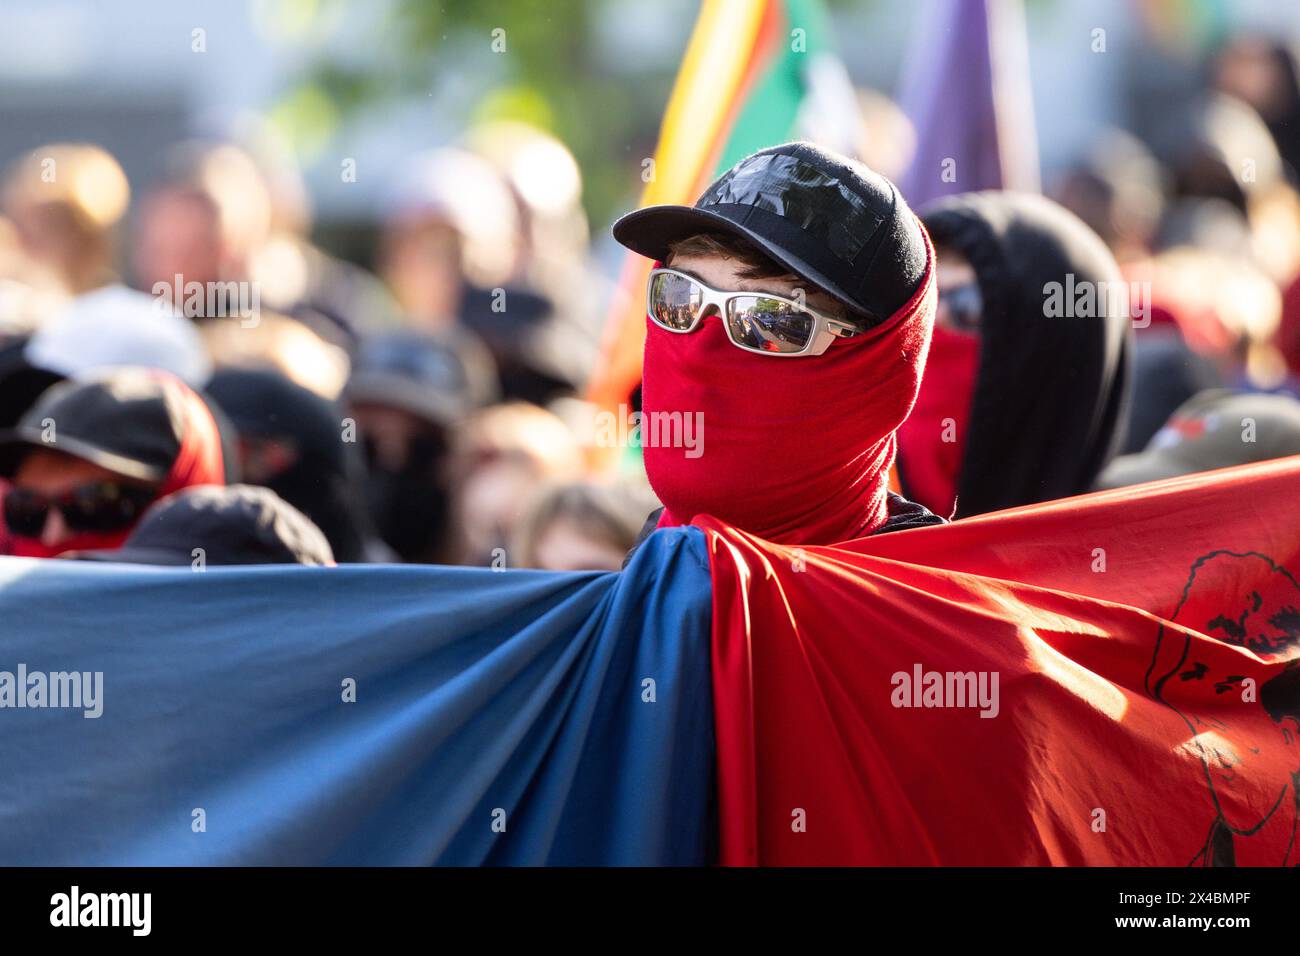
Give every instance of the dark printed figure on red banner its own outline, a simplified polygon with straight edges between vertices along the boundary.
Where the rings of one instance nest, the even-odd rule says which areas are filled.
[[[1183,746],[1201,759],[1208,788],[1210,819],[1205,843],[1191,862],[1197,866],[1294,865],[1296,860],[1295,836],[1300,803],[1300,664],[1300,588],[1292,574],[1262,554],[1216,551],[1200,559],[1191,570],[1185,598],[1171,619],[1268,661],[1293,659],[1281,672],[1259,685],[1250,675],[1251,657],[1235,652],[1231,646],[1209,646],[1215,655],[1190,653],[1190,637],[1168,626],[1161,626],[1147,679],[1147,690],[1178,713],[1193,735]],[[1233,728],[1231,719],[1206,715],[1196,703],[1207,699],[1205,685],[1212,685],[1215,700],[1239,699],[1242,708],[1263,708],[1271,719],[1273,733],[1238,736],[1245,725]],[[1258,588],[1260,573],[1272,587]],[[1286,847],[1279,859],[1278,846]]]
[[[1274,517],[1293,507],[1300,457],[1021,508],[901,534],[877,535],[829,547],[777,545],[705,518],[713,579],[714,689],[722,863],[768,865],[1157,866],[1296,865],[1300,716],[1300,549],[1293,524]],[[895,692],[917,673],[989,688],[990,700],[929,702]],[[801,809],[807,827],[792,832],[791,812]]]

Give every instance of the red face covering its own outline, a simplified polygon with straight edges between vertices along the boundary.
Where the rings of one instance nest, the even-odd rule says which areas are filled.
[[[197,485],[224,484],[224,468],[219,431],[209,410],[199,397],[177,379],[160,372],[160,376],[170,380],[169,387],[178,389],[178,405],[182,419],[182,438],[180,448],[168,474],[161,483],[156,500],[181,489]],[[68,551],[117,549],[122,546],[132,529],[116,532],[90,532],[78,534],[54,546],[47,545],[38,539],[9,535],[8,547],[0,551],[14,556],[51,558]]]
[[[709,313],[692,334],[672,334],[649,322],[644,356],[642,442],[647,475],[665,510],[659,526],[687,524],[697,515],[708,514],[771,541],[786,544],[831,544],[870,534],[885,522],[888,476],[896,451],[894,434],[915,400],[934,314],[933,252],[927,237],[928,263],[925,277],[912,300],[881,326],[849,339],[838,339],[820,357],[776,358],[745,352],[731,344],[718,316]],[[696,439],[693,447],[664,447],[653,443],[687,420],[698,424],[694,431],[677,430]]]
[[[939,326],[934,329],[924,376],[914,409],[899,431],[903,472],[908,497],[944,517],[951,517],[954,510],[971,409],[978,373],[980,341],[977,335],[965,334]]]

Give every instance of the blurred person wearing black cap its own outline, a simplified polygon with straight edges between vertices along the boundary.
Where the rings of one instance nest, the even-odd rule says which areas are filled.
[[[47,323],[36,336],[15,339],[0,347],[0,429],[13,428],[46,390],[69,378],[86,378],[109,368],[141,364],[136,360],[121,363],[131,352],[131,346],[143,345],[140,329],[133,329],[128,336],[109,342],[103,340],[73,344],[73,329],[58,323]],[[221,438],[221,455],[226,483],[239,480],[239,465],[234,424],[198,383],[180,374],[186,367],[149,364],[150,368],[179,375],[208,407]],[[164,333],[160,341],[153,341],[143,348],[143,358],[165,358],[169,335]],[[74,305],[106,293],[116,293],[122,286],[110,287],[71,300]],[[110,359],[104,363],[95,362],[98,358]],[[99,334],[91,334],[90,339],[97,339]],[[57,333],[47,338],[45,332]]]
[[[1233,392],[1224,388],[1202,391],[1179,407],[1143,451],[1118,457],[1099,475],[1097,489],[1109,489],[1300,454],[1300,401],[1286,395]]]
[[[303,513],[323,531],[338,561],[346,563],[392,560],[392,554],[377,537],[365,507],[365,464],[340,406],[295,383],[273,369],[220,369],[209,382],[207,391],[236,428],[240,472],[245,482],[267,487]]]
[[[643,452],[649,481],[665,507],[655,523],[661,527],[687,524],[706,513],[778,543],[821,545],[943,520],[887,490],[896,432],[914,403],[928,346],[934,310],[934,254],[924,229],[891,182],[861,164],[806,143],[790,143],[747,156],[708,188],[694,206],[656,206],[629,213],[613,226],[616,240],[656,262],[647,288],[647,333],[643,371]],[[671,428],[688,420],[696,426],[698,443]]]
[[[931,204],[920,214],[938,249],[938,317],[917,405],[900,432],[899,473],[905,493],[945,516],[964,517],[1086,492],[1121,443],[1127,408],[1132,345],[1130,311],[1139,306],[1106,245],[1081,220],[1051,200],[1028,194],[982,192],[946,197]]]
[[[212,415],[200,397],[171,374],[153,370],[124,367],[85,381],[63,382],[46,391],[13,428],[0,433],[0,475],[5,479],[3,507],[6,540],[0,543],[5,554],[50,558],[68,549],[117,548],[152,501],[180,489],[196,485],[225,483],[220,436]]]
[[[61,557],[123,563],[195,567],[231,565],[293,564],[332,566],[335,562],[328,541],[315,524],[268,488],[246,485],[192,487],[174,493],[152,504],[120,548],[115,549],[67,552]]]
[[[406,562],[432,563],[449,560],[450,484],[448,465],[452,429],[494,394],[495,384],[490,366],[475,366],[441,338],[418,332],[396,332],[369,337],[360,345],[344,395],[347,412],[355,420],[367,464],[367,500],[370,516],[381,537]]]

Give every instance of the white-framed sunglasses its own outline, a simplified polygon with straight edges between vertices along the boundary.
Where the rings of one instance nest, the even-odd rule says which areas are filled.
[[[716,308],[731,343],[740,349],[774,357],[816,356],[824,353],[835,339],[853,337],[861,330],[849,321],[827,317],[794,300],[764,293],[714,290],[692,276],[667,268],[656,268],[651,271],[647,287],[647,312],[651,320],[666,331],[682,334],[694,331],[710,308]]]

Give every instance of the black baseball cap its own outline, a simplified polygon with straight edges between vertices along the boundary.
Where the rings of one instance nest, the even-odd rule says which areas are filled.
[[[157,482],[166,478],[181,449],[185,429],[184,384],[170,376],[143,368],[122,368],[91,380],[61,382],[48,389],[11,429],[0,430],[0,476],[11,477],[24,457],[35,448],[62,452],[93,463],[125,477]]]
[[[323,532],[302,513],[267,488],[248,485],[217,486],[208,485],[186,488],[152,504],[120,549],[71,552],[63,557],[96,561],[174,566],[193,565],[195,549],[201,549],[205,566],[301,563],[305,565],[334,565],[334,556]]]
[[[844,303],[866,328],[884,321],[904,306],[921,286],[928,264],[927,244],[920,224],[892,182],[858,162],[802,141],[760,150],[740,161],[707,189],[694,206],[660,205],[637,210],[620,218],[612,227],[615,239],[633,251],[660,261],[667,260],[670,244],[700,233],[725,233],[746,239],[769,257]]]

